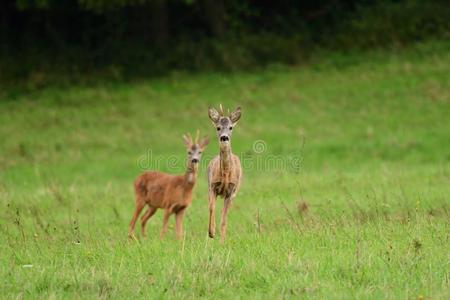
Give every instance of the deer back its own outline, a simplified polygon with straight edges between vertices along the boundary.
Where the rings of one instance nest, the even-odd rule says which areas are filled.
[[[171,207],[174,205],[189,205],[191,201],[192,188],[186,187],[184,177],[184,175],[174,175],[158,172],[146,172],[138,177],[135,182],[135,194],[152,207],[163,208]]]

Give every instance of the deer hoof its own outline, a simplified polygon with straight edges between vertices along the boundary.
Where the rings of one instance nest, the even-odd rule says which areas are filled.
[[[130,240],[138,241],[138,240],[134,234],[129,234],[128,237]]]
[[[209,236],[210,238],[214,238],[214,234],[215,236],[214,232],[209,231]]]

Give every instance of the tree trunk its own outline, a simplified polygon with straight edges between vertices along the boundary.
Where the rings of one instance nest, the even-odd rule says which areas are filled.
[[[162,48],[167,47],[169,40],[169,20],[167,4],[166,0],[154,0],[150,2],[151,16],[151,30],[153,42],[157,47]]]
[[[2,54],[6,54],[8,48],[9,38],[9,21],[8,14],[10,11],[9,3],[5,4],[4,4],[2,9],[0,9],[0,43],[1,47],[0,50]]]
[[[225,33],[226,29],[225,18],[225,6],[223,0],[202,0],[201,3],[203,16],[209,28],[209,30],[214,36],[219,37],[223,37]]]

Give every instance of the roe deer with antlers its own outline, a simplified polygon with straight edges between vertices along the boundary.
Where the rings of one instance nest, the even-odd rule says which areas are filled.
[[[141,232],[143,237],[145,237],[145,226],[148,220],[159,208],[164,209],[163,223],[160,235],[161,239],[166,234],[169,217],[175,213],[175,220],[176,224],[175,229],[177,238],[181,239],[183,234],[182,227],[182,221],[186,208],[192,203],[192,193],[197,179],[198,167],[202,153],[209,141],[207,137],[203,138],[199,143],[199,133],[197,130],[197,136],[194,142],[189,134],[182,136],[187,149],[187,169],[184,175],[172,175],[160,172],[153,171],[147,172],[137,177],[134,183],[135,196],[136,206],[135,211],[129,226],[129,237],[134,238],[134,229],[136,221],[140,214],[143,208],[147,205],[148,209],[141,218]]]
[[[207,171],[208,177],[209,201],[209,237],[213,238],[215,234],[215,204],[217,196],[221,196],[224,200],[224,204],[221,219],[221,241],[224,242],[226,234],[227,222],[227,215],[232,201],[235,197],[239,189],[242,176],[242,170],[240,161],[237,155],[231,153],[231,137],[233,128],[237,123],[241,116],[241,108],[239,107],[226,117],[221,104],[219,112],[214,108],[210,107],[208,111],[209,117],[217,131],[220,151],[218,155],[210,161]]]

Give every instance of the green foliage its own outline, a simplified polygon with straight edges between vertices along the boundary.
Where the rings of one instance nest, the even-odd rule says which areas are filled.
[[[36,8],[40,9],[49,8],[50,5],[50,1],[48,0],[16,0],[16,5],[19,10],[23,10],[32,8]]]
[[[116,9],[121,8],[127,6],[140,5],[153,1],[151,0],[75,0],[80,6],[86,9],[99,12],[105,12],[110,9]],[[61,1],[43,0],[16,0],[16,6],[21,10],[37,8],[38,9],[44,9],[42,8],[50,9],[60,4]],[[65,0],[66,3],[70,3],[70,1]]]
[[[375,5],[359,6],[354,16],[347,22],[343,22],[341,30],[337,38],[338,43],[345,48],[358,47],[377,47],[380,45],[392,45],[400,47],[411,42],[450,34],[450,29],[448,20],[450,19],[450,10],[447,1],[431,1],[407,0],[405,1],[382,1]]]
[[[127,7],[134,6],[141,6],[152,2],[161,1],[167,1],[165,0],[72,0],[74,1],[68,0],[61,1],[55,0],[15,0],[16,6],[19,10],[34,9],[50,9],[59,5],[63,2],[69,3],[73,2],[78,3],[81,8],[99,13],[107,13],[111,10],[115,10]],[[191,5],[195,3],[195,0],[179,0],[185,3]]]
[[[232,299],[290,298],[383,299],[449,299],[448,255],[450,148],[448,115],[450,110],[449,85],[450,59],[449,42],[423,44],[403,52],[378,51],[363,55],[324,55],[321,62],[307,67],[291,68],[276,66],[258,72],[185,74],[175,72],[164,78],[128,83],[114,81],[94,86],[51,87],[0,100],[0,219],[0,289],[4,298],[165,298],[188,299],[209,298]],[[204,154],[193,203],[186,215],[184,241],[177,242],[172,231],[162,242],[158,238],[161,221],[160,211],[148,222],[148,239],[137,242],[127,240],[127,228],[133,208],[132,181],[142,169],[138,164],[150,151],[153,158],[165,162],[171,155],[179,160],[176,165],[159,164],[157,169],[182,173],[185,154],[181,134],[198,129],[212,137],[215,133],[206,114],[208,104],[243,105],[243,116],[233,133],[233,151],[247,158],[242,188],[231,209],[229,221],[229,238],[224,246],[207,237],[207,195],[205,165],[219,151],[214,137]],[[259,163],[275,157],[288,161],[290,157],[301,158],[298,170]],[[254,141],[265,141],[264,151],[255,153]]]
[[[167,1],[170,17],[167,32],[171,35],[166,45],[156,45],[152,22],[150,0],[67,0],[61,1],[39,0],[19,0],[14,4],[22,10],[30,9],[31,19],[23,11],[14,16],[23,23],[20,35],[9,31],[14,27],[3,28],[1,38],[7,38],[0,48],[0,81],[3,85],[39,88],[52,84],[70,84],[102,79],[126,80],[165,74],[175,71],[224,71],[247,70],[272,64],[300,65],[306,62],[318,52],[325,51],[341,52],[372,48],[400,48],[422,40],[443,39],[448,38],[450,13],[447,2],[439,0],[425,1],[413,0],[365,2],[361,4],[325,1],[323,5],[305,2],[290,6],[282,2],[275,4],[273,11],[264,5],[245,1],[227,1],[225,17],[227,33],[219,38],[210,35],[203,17],[200,2],[182,1]]]
[[[131,6],[142,5],[151,2],[152,0],[78,0],[78,3],[85,9],[94,11],[99,12],[104,12],[113,9],[119,9],[127,6]]]

